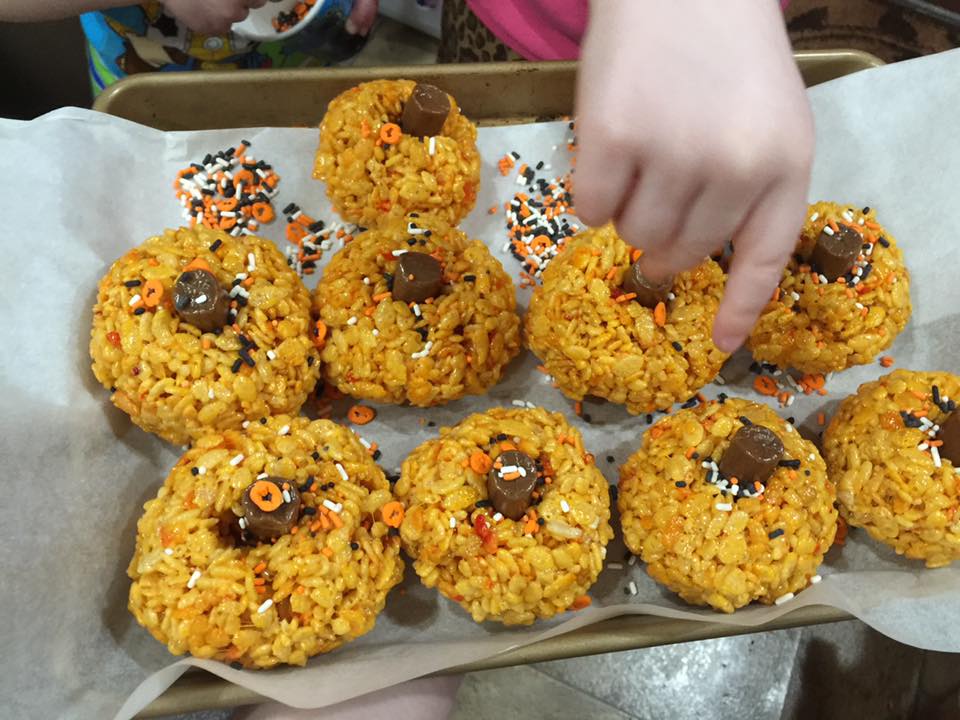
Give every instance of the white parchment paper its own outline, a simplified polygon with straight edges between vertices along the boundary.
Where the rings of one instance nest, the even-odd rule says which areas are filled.
[[[806,604],[828,604],[848,611],[898,641],[929,649],[960,652],[960,569],[929,570],[900,558],[854,529],[845,547],[832,549],[821,572],[825,580],[781,607],[749,607],[730,616],[689,608],[647,578],[641,564],[606,569],[593,589],[594,606],[524,630],[476,625],[456,606],[407,575],[403,593],[393,591],[373,633],[303,668],[246,673],[212,661],[175,660],[135,622],[125,608],[129,584],[125,573],[142,504],[153,495],[181,451],[139,430],[114,408],[90,372],[87,347],[96,282],[116,256],[181,219],[171,185],[175,172],[190,161],[248,138],[254,156],[274,164],[281,176],[278,210],[292,200],[316,218],[332,218],[321,184],[309,178],[317,134],[314,130],[264,129],[166,134],[92,112],[65,109],[31,122],[0,121],[0,190],[3,254],[0,264],[0,434],[4,495],[0,508],[0,604],[3,645],[0,689],[11,718],[130,717],[193,664],[295,707],[319,707],[621,614],[633,612],[755,626]],[[818,152],[810,198],[873,206],[902,246],[912,275],[913,318],[890,352],[900,367],[959,371],[956,188],[960,187],[960,141],[955,130],[960,98],[960,53],[946,54],[854,75],[810,91],[817,122]],[[512,364],[506,380],[487,395],[434,410],[383,407],[363,436],[381,443],[385,470],[394,470],[413,447],[436,433],[435,425],[453,424],[470,412],[521,398],[573,416],[571,404],[535,370],[536,360],[527,353]],[[504,250],[503,214],[486,214],[518,191],[513,175],[501,178],[495,163],[507,151],[516,150],[532,165],[543,159],[557,175],[568,165],[564,122],[480,130],[483,178],[477,209],[463,224],[469,234],[483,238],[515,277],[520,266]],[[572,417],[608,479],[615,483],[618,465],[637,447],[646,424],[614,407],[586,407],[592,423]],[[873,364],[838,374],[828,383],[829,397],[800,397],[788,411],[806,433],[817,434],[816,413],[830,413],[840,398],[883,371]],[[742,354],[725,368],[726,392],[758,400]],[[282,220],[262,233],[284,246]],[[609,549],[608,562],[623,562],[619,537]],[[636,597],[623,594],[631,579],[640,588]],[[518,292],[523,308],[529,291]]]

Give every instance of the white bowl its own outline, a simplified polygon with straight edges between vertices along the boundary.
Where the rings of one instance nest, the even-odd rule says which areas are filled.
[[[344,4],[333,0],[318,0],[302,19],[294,26],[283,32],[277,32],[272,24],[272,19],[281,12],[289,12],[296,6],[299,0],[270,0],[262,7],[255,9],[251,9],[246,19],[232,26],[232,32],[252,40],[263,42],[282,40],[297,34],[331,6],[336,6]]]

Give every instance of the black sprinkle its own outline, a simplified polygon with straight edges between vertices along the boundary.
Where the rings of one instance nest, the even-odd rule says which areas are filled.
[[[608,485],[611,502],[615,503],[618,497],[619,490],[617,485]]]
[[[308,226],[309,231],[314,234],[318,233],[324,230],[325,224],[323,220],[318,220]]]
[[[809,469],[804,471],[806,476],[810,476],[811,475],[811,471]]]
[[[653,422],[653,418],[652,414],[648,414],[645,416],[645,420],[646,424],[650,424]]]
[[[681,344],[677,341],[673,341],[671,344],[674,349],[679,352],[682,352],[683,348]]]
[[[681,409],[689,409],[694,407],[697,405],[698,401],[696,397],[693,397],[681,405]]]
[[[516,160],[520,159],[520,154],[515,151],[511,151],[511,156]]]
[[[871,207],[867,206],[862,209],[862,214],[867,215],[870,211]]]
[[[779,528],[768,534],[769,539],[774,539],[784,534],[784,530]]]
[[[261,419],[260,417],[259,423],[263,425],[267,424],[267,419],[266,417],[262,417]]]
[[[285,206],[283,210],[283,214],[291,214],[295,212],[297,208],[296,204],[292,202]]]
[[[954,400],[949,400],[947,403],[947,411],[949,412],[953,412],[956,408],[956,404]]]
[[[508,438],[507,434],[500,433],[495,438],[497,442],[501,442],[507,440]]]
[[[787,460],[782,460],[777,464],[781,467],[784,467],[794,469],[799,469],[801,465],[801,461],[798,459],[791,459]]]
[[[903,420],[905,426],[909,428],[919,428],[922,424],[920,420],[912,414],[905,411],[901,411],[901,416]]]
[[[237,358],[232,365],[231,369],[233,373],[237,373],[240,369],[244,361],[240,358]]]
[[[374,461],[378,461],[382,455],[381,451],[379,449],[375,450],[372,456],[374,460]]]
[[[144,314],[146,312],[146,308],[141,307],[134,310],[133,314],[137,316]]]
[[[676,483],[675,481],[675,486],[679,488],[683,488],[687,486],[685,481],[677,481]]]
[[[308,355],[307,361],[308,367],[312,367],[316,360],[314,356],[310,355],[309,357]]]
[[[306,515],[311,516],[316,514],[317,513],[317,509],[313,507],[305,507],[303,510],[304,515]]]
[[[360,547],[359,543],[355,542],[351,542],[350,545],[351,549],[355,551],[359,549]]]
[[[129,288],[136,287],[141,285],[141,281],[139,280],[131,280],[124,282],[124,285]]]
[[[115,386],[111,386],[110,391],[111,393],[115,393],[117,389]]]
[[[585,422],[590,423],[591,423],[592,419],[590,414],[584,413],[582,416],[582,418]]]
[[[546,521],[545,520],[544,518],[540,517],[538,517],[537,521],[538,525],[544,525]]]
[[[614,463],[615,461],[615,457],[611,455],[606,456],[607,463]]]
[[[388,534],[391,536],[399,536],[401,531],[397,528],[391,527],[389,530]]]
[[[878,239],[879,244],[885,248],[891,247],[889,242],[885,237],[881,236]]]
[[[748,417],[744,416],[740,416],[739,419],[742,424],[746,426],[748,426],[752,425],[752,423]]]
[[[216,252],[222,244],[222,240],[218,239],[217,239],[209,246],[209,250],[212,252]]]
[[[250,356],[249,352],[246,348],[239,350],[240,359],[250,367],[254,367],[255,363],[254,359]]]
[[[795,425],[796,419],[795,421],[795,417],[792,416],[787,418],[787,422],[791,424],[791,425]]]
[[[749,371],[753,373],[759,373],[760,371],[760,364],[755,361],[751,362],[751,363],[749,367]]]
[[[411,213],[409,213],[408,216],[413,218],[417,218],[419,217],[419,213],[413,212]]]
[[[407,244],[410,246],[415,246],[417,241],[414,239],[412,238],[407,240]]]
[[[493,506],[491,500],[480,500],[475,503],[475,507],[480,508],[484,508]]]
[[[426,341],[429,334],[429,327],[418,327],[414,329],[421,337],[422,341]]]
[[[198,467],[195,466],[191,468],[191,474],[195,476],[199,475],[199,471]]]
[[[939,406],[941,401],[940,394],[938,386],[934,385],[932,387],[932,397],[934,404]]]
[[[435,427],[436,425],[435,421],[431,421],[433,420],[427,422],[427,426],[430,427]]]
[[[699,453],[697,452],[693,452],[691,455],[691,459],[696,460],[700,459],[699,458]]]
[[[476,276],[472,274],[468,274],[470,275],[464,275],[462,279],[465,281],[470,282],[475,282],[476,280]]]
[[[236,662],[231,662],[230,665],[233,669],[239,670],[243,669],[243,667],[242,663],[235,661]]]
[[[728,398],[727,394],[720,392],[717,397],[718,401],[720,404],[724,404]]]

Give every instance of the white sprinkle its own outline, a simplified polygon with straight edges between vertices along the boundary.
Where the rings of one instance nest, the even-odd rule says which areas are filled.
[[[417,318],[418,316],[418,318],[422,316],[419,304],[415,303],[414,303],[412,307],[414,313]]]
[[[939,447],[934,446],[930,446],[930,451],[935,467],[938,468],[942,467],[942,463],[938,448]]]
[[[398,249],[400,250],[395,250],[391,253],[394,257],[398,257],[408,252],[408,250],[406,249]]]
[[[726,384],[726,380],[720,375],[719,374],[714,378],[713,382],[718,385],[722,386]]]
[[[725,512],[730,512],[733,508],[732,504],[728,503],[718,503],[714,505],[716,509]]]
[[[457,521],[455,517],[451,515],[449,519],[449,526],[451,529],[455,529],[457,525]]]
[[[282,496],[285,503],[290,503],[291,501],[291,497],[288,490],[283,490],[282,492]]]
[[[787,400],[785,404],[785,407],[791,407],[794,402],[796,398],[796,396],[794,395],[790,395]]]
[[[375,328],[372,331],[373,336],[375,337],[379,336],[379,330]]]
[[[236,217],[236,212],[232,211],[220,211],[219,213],[221,217]]]
[[[822,577],[818,574],[813,576],[812,576],[810,580],[811,584],[817,584],[821,582],[822,581]]]
[[[195,569],[187,583],[187,589],[193,589],[198,581],[202,575],[201,571]]]
[[[428,144],[428,151],[430,155],[435,155],[436,147],[436,137],[430,136]]]
[[[258,474],[256,478],[257,480],[268,478],[270,476],[265,472]]]
[[[206,468],[203,466],[198,466],[198,475],[204,475],[206,472]]]
[[[623,569],[623,564],[621,563],[614,562],[606,564],[608,569],[617,570]]]
[[[844,219],[848,221],[848,222],[852,222],[854,221],[854,217],[851,211],[850,210],[846,210],[842,215]]]
[[[795,302],[800,300],[800,295],[795,291],[791,291],[791,295]]]
[[[511,244],[509,241],[502,246],[502,252],[507,252],[510,250]]]
[[[829,280],[827,279],[825,275],[821,274],[818,276],[821,284],[829,284]]]
[[[823,230],[822,231],[826,234],[830,236],[832,236],[835,234],[831,227],[829,226],[824,226]]]
[[[365,448],[369,449],[372,447],[370,443],[370,442],[363,438],[358,436],[358,438],[360,442]]]
[[[241,529],[246,529],[248,523],[244,517],[240,517],[238,521],[238,523]]]
[[[262,614],[266,612],[273,604],[273,600],[268,598],[259,606],[257,610],[258,614]]]
[[[250,421],[243,421],[242,425],[241,425],[243,429],[247,429],[249,427],[250,423]]]
[[[338,503],[335,503],[328,499],[324,499],[322,504],[329,510],[334,513],[338,513],[342,511],[342,504]]]
[[[335,465],[338,472],[343,480],[347,481],[349,478],[347,473],[341,464],[338,461]]]
[[[232,466],[238,466],[244,459],[244,454],[238,454],[229,461]]]
[[[917,446],[917,450],[922,451],[926,451],[929,447],[929,446],[926,442],[922,442]]]
[[[733,484],[735,485],[730,486],[730,492],[735,496],[739,495],[740,489],[739,485]]]
[[[368,285],[372,284],[371,283],[370,278],[365,276],[363,279],[363,284]]]
[[[637,556],[632,554],[631,553],[627,561],[628,566],[632,566],[636,564]]]
[[[814,212],[809,218],[809,222],[816,222],[819,218],[820,216],[818,212]]]
[[[140,302],[141,298],[141,294],[135,294],[130,300],[128,304],[129,306],[133,306]]]
[[[278,431],[278,435],[282,436],[288,434],[290,429],[290,425],[283,425]]]
[[[675,300],[676,298],[675,294],[673,292],[669,292],[671,293],[668,293],[668,300]]]
[[[856,304],[855,302],[855,307],[860,310],[861,310],[865,307],[864,306],[862,303],[858,302]]]
[[[494,514],[493,518],[492,518],[494,522],[499,522],[503,519],[503,515],[498,512]]]
[[[567,514],[570,511],[570,507],[569,503],[564,499],[561,499],[560,503],[562,511]]]
[[[211,399],[211,400],[215,398],[215,394],[213,388],[208,389],[208,398]]]
[[[422,350],[411,354],[411,358],[416,359],[420,359],[426,357],[429,353],[433,345],[432,341],[427,341],[427,342]]]
[[[168,556],[172,556],[174,553],[173,549],[168,547],[164,549],[164,554]]]
[[[513,405],[519,407],[525,407],[526,405],[525,401],[517,399],[515,399],[511,401]]]
[[[791,600],[795,597],[793,592],[789,592],[779,597],[775,601],[775,605],[779,606]]]
[[[352,326],[357,324],[357,317],[355,316],[351,316],[347,321],[347,326]]]
[[[628,591],[630,595],[637,595],[638,591],[637,586],[635,582],[631,580],[628,585]]]
[[[810,453],[808,456],[808,460],[811,461],[811,462],[816,460],[816,456],[814,453]]]
[[[267,356],[269,360],[274,360],[276,359],[276,355],[273,350],[269,350],[266,352],[266,356]]]

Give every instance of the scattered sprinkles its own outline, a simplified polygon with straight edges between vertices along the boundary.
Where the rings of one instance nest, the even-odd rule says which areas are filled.
[[[199,225],[228,232],[233,236],[256,231],[261,224],[270,222],[275,218],[271,200],[276,194],[280,177],[273,170],[271,165],[247,155],[250,143],[243,139],[238,146],[207,155],[199,162],[193,162],[178,172],[173,185],[185,218],[192,228]]]

